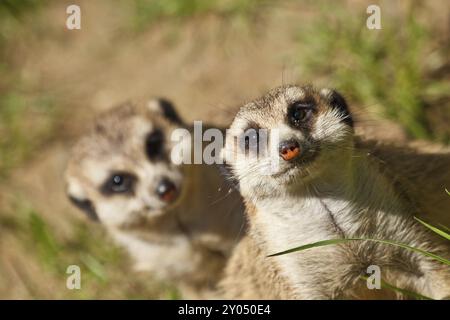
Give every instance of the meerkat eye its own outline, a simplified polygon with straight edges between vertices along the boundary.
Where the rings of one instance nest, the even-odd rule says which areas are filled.
[[[309,120],[312,114],[314,106],[312,104],[306,103],[296,103],[292,105],[290,112],[290,120],[294,125],[298,125],[305,122]]]
[[[102,187],[102,193],[106,194],[125,193],[129,193],[133,192],[134,186],[137,179],[134,175],[127,173],[122,173],[113,173],[106,181]]]
[[[149,159],[153,159],[160,155],[161,154],[163,150],[164,138],[163,132],[161,130],[157,129],[148,135],[146,139],[145,148],[146,154]]]

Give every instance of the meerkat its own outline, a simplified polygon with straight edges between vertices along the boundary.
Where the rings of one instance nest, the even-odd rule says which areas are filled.
[[[204,292],[212,292],[226,261],[244,228],[243,204],[238,194],[228,193],[223,178],[216,167],[211,165],[177,165],[171,162],[171,151],[175,143],[171,141],[171,134],[176,128],[187,128],[171,103],[163,99],[153,99],[147,102],[126,103],[100,115],[91,130],[76,143],[67,166],[66,174],[67,194],[72,203],[85,212],[89,217],[102,223],[115,240],[129,252],[134,261],[134,268],[139,271],[149,271],[156,279],[171,282],[182,288],[183,298],[204,297]]]
[[[382,280],[395,286],[433,298],[440,299],[450,296],[450,269],[448,265],[407,249],[369,241],[356,241],[314,248],[277,256],[272,255],[299,246],[330,239],[353,238],[369,238],[395,241],[431,252],[449,259],[449,241],[438,236],[417,222],[413,216],[421,214],[420,184],[434,179],[441,184],[433,193],[442,192],[442,197],[427,194],[428,205],[433,206],[433,199],[439,202],[435,212],[449,216],[450,203],[444,192],[444,187],[450,184],[448,168],[450,153],[420,155],[415,151],[379,147],[355,137],[353,119],[345,100],[338,92],[328,89],[317,90],[311,86],[282,86],[245,105],[240,109],[227,133],[226,143],[222,153],[231,176],[235,180],[244,199],[249,227],[248,234],[237,247],[229,261],[221,287],[227,298],[251,299],[330,299],[407,298],[403,295],[381,290],[370,290],[360,276],[367,276],[367,268],[372,265],[380,267]],[[262,152],[248,147],[252,138],[259,147],[260,129],[269,130],[268,148],[274,152]],[[390,169],[389,160],[398,163]]]

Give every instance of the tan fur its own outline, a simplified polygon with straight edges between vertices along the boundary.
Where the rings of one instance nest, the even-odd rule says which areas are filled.
[[[278,269],[267,257],[267,250],[262,242],[255,242],[255,237],[246,235],[240,242],[234,250],[232,256],[228,262],[224,277],[220,284],[222,295],[229,299],[253,300],[254,299],[293,299],[297,298],[287,280],[280,273]],[[246,212],[249,217],[256,214],[256,208],[250,203],[246,203]]]
[[[401,145],[394,143],[386,143],[382,141],[366,140],[359,141],[362,148],[368,150],[370,158],[379,163],[382,169],[392,180],[397,181],[398,192],[407,196],[417,207],[417,216],[435,225],[439,224],[450,227],[450,197],[445,191],[445,189],[450,190],[450,148],[438,144],[425,141],[416,141],[405,143]]]
[[[184,298],[211,298],[217,280],[220,276],[228,256],[245,228],[244,224],[242,203],[238,193],[229,193],[227,187],[215,166],[201,165],[176,165],[170,162],[170,152],[173,145],[171,141],[171,133],[174,129],[184,125],[173,122],[155,108],[155,103],[138,102],[125,104],[99,116],[94,128],[81,139],[74,148],[72,157],[68,164],[66,175],[69,195],[80,201],[90,201],[95,209],[100,221],[117,241],[128,250],[135,262],[135,269],[139,271],[148,271],[157,279],[171,282],[181,288]],[[115,170],[131,172],[137,175],[139,180],[135,193],[131,196],[120,195],[105,196],[99,190],[108,173]],[[145,154],[145,135],[156,128],[163,130],[165,139],[163,159],[149,161]],[[152,194],[156,184],[164,176],[169,177],[181,190],[181,194],[175,203],[166,205],[160,201]]]
[[[236,250],[227,267],[222,287],[228,298],[240,297],[239,293],[245,293],[244,297],[264,298],[269,299],[282,297],[307,299],[350,298],[406,298],[388,291],[369,291],[359,276],[366,275],[367,266],[374,264],[380,266],[383,280],[393,285],[435,298],[450,297],[450,270],[448,266],[405,249],[384,244],[362,241],[322,247],[275,257],[266,256],[294,247],[321,240],[348,237],[364,237],[397,241],[438,254],[448,259],[450,255],[449,243],[420,225],[413,217],[421,215],[446,224],[450,211],[450,202],[443,188],[450,183],[449,166],[450,153],[441,151],[430,153],[393,145],[380,145],[355,139],[340,114],[330,107],[331,91],[317,91],[311,87],[286,86],[274,89],[265,96],[247,104],[239,112],[230,129],[231,137],[249,124],[269,129],[281,129],[281,139],[296,139],[306,151],[311,150],[316,154],[312,161],[294,167],[282,162],[279,175],[262,175],[255,168],[268,159],[247,159],[241,162],[228,158],[234,175],[239,181],[242,195],[248,205],[249,233]],[[317,111],[308,125],[310,132],[299,131],[286,125],[286,109],[293,103],[308,98],[315,102]],[[226,149],[237,150],[228,138]],[[250,270],[253,275],[250,279],[248,273],[237,270]]]

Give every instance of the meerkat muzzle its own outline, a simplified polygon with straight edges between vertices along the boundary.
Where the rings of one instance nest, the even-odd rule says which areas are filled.
[[[285,141],[280,144],[279,153],[283,160],[288,161],[292,160],[299,156],[300,154],[300,147],[297,141]]]
[[[174,183],[167,179],[163,179],[158,186],[156,191],[160,199],[168,203],[172,202],[176,199],[178,194],[177,189]]]

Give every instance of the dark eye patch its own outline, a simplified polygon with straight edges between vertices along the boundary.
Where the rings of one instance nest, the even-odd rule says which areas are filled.
[[[131,173],[123,172],[113,172],[107,179],[104,183],[101,188],[101,192],[105,195],[123,194],[127,194],[129,195],[134,193],[135,185],[137,181],[137,177]]]
[[[147,135],[145,143],[145,152],[147,156],[150,160],[153,160],[161,156],[162,156],[164,144],[164,136],[163,132],[159,129],[157,129]]]
[[[309,121],[313,114],[316,109],[315,103],[311,101],[299,101],[293,103],[289,106],[288,115],[288,121],[292,126],[297,127],[303,127],[308,126]]]

